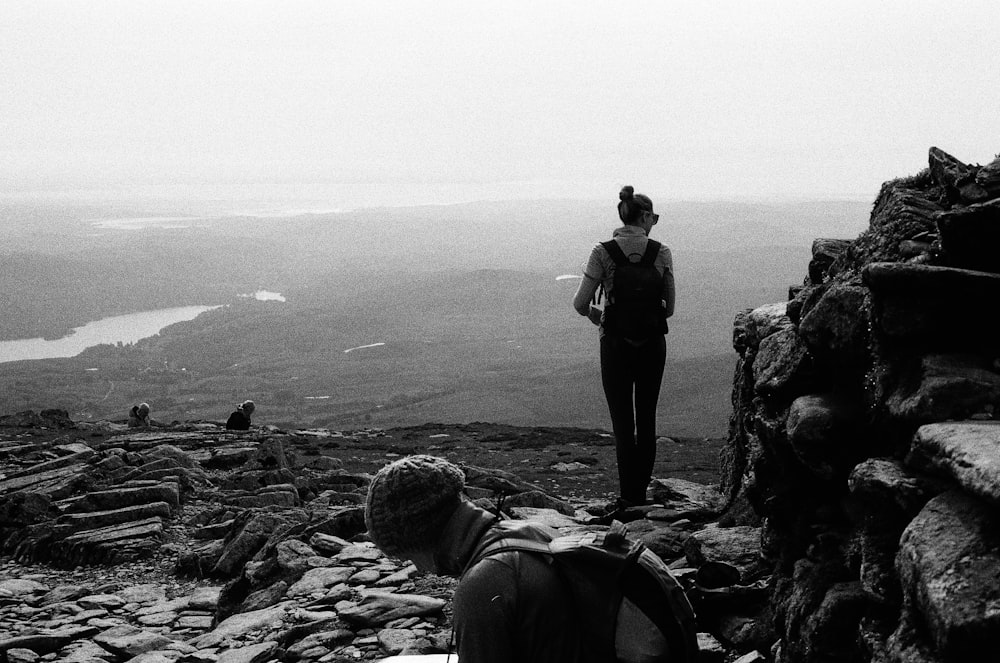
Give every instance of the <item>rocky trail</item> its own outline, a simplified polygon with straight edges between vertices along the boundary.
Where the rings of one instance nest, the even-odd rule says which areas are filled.
[[[74,423],[59,409],[0,416],[0,662],[49,661],[224,663],[376,660],[397,653],[442,653],[449,647],[452,579],[418,573],[411,564],[385,557],[366,539],[362,504],[371,474],[397,456],[419,452],[445,456],[466,470],[469,497],[491,507],[502,493],[507,517],[540,520],[567,532],[607,526],[597,515],[615,491],[614,446],[607,432],[577,429],[522,428],[480,423],[347,432],[266,428],[234,434],[211,422],[178,423],[140,431],[112,422]],[[630,532],[671,563],[698,611],[704,661],[761,660],[773,636],[767,624],[767,581],[759,555],[759,529],[747,526],[720,528],[713,522],[725,504],[713,481],[723,440],[661,438],[651,505],[625,512]]]

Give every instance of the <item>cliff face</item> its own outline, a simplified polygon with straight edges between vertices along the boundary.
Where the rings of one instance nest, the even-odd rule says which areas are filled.
[[[776,663],[865,661],[923,663],[970,660],[997,655],[1000,638],[1000,398],[1000,336],[996,328],[1000,284],[1000,158],[985,167],[967,165],[932,147],[929,168],[916,176],[885,183],[874,204],[869,229],[853,240],[816,239],[804,286],[791,288],[789,301],[742,312],[735,320],[734,346],[738,353],[728,445],[722,453],[722,488],[729,500],[729,523],[762,523],[762,552],[776,568],[771,597],[779,643],[775,648]]]

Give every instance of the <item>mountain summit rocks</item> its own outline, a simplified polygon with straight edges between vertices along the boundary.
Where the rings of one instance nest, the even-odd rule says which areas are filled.
[[[411,564],[385,557],[366,538],[362,504],[373,470],[399,455],[421,449],[453,458],[467,472],[467,497],[493,510],[502,495],[506,517],[537,520],[568,532],[602,527],[603,486],[614,487],[613,449],[603,432],[574,429],[525,429],[489,424],[431,425],[389,432],[283,431],[271,427],[237,435],[206,424],[180,424],[149,431],[131,431],[110,422],[52,425],[35,413],[21,413],[0,426],[0,643],[0,660],[25,661],[232,663],[251,661],[371,661],[397,653],[439,653],[447,651],[454,580],[421,573]],[[703,610],[702,639],[708,661],[768,647],[773,639],[763,587],[768,573],[760,564],[759,527],[711,528],[725,502],[717,487],[661,475],[650,487],[651,504],[621,514],[633,535],[670,562]],[[698,590],[701,568],[731,569],[731,574],[715,574],[711,589]],[[693,442],[662,438],[664,454],[674,459]],[[488,459],[504,459],[506,470],[488,467]]]
[[[875,201],[868,230],[853,240],[817,240],[803,286],[793,288],[783,318],[775,319],[781,305],[773,304],[737,315],[734,346],[739,354],[729,438],[722,456],[722,490],[728,499],[725,523],[762,525],[762,553],[775,573],[770,591],[778,640],[773,652],[775,663],[812,663],[852,661],[932,663],[993,658],[1000,647],[1000,456],[1000,344],[995,312],[1000,293],[1000,158],[984,167],[965,164],[937,148],[930,148],[929,167],[918,175],[885,183]]]

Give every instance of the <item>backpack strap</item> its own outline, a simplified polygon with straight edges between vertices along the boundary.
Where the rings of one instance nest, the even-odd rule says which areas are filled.
[[[652,266],[657,258],[662,244],[652,239],[648,240],[644,254],[640,262],[641,265],[646,266]]]
[[[620,266],[629,262],[627,257],[622,250],[617,242],[613,239],[601,243],[615,264]]]
[[[548,555],[552,554],[548,543],[544,542],[525,539],[502,538],[474,551],[462,575],[463,575],[478,562],[489,557],[505,552],[513,551],[530,552]]]

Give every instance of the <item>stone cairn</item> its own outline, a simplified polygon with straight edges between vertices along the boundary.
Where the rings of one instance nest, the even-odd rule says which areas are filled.
[[[762,524],[761,552],[775,571],[770,591],[777,642],[772,652],[776,663],[927,663],[1000,660],[1000,421],[1000,334],[996,328],[1000,296],[1000,158],[984,167],[964,164],[937,148],[930,148],[929,168],[915,176],[884,183],[874,204],[869,228],[854,240],[816,239],[804,286],[791,288],[788,301],[742,312],[735,320],[734,345],[738,353],[729,439],[723,452],[721,486],[729,504],[722,523]]]

